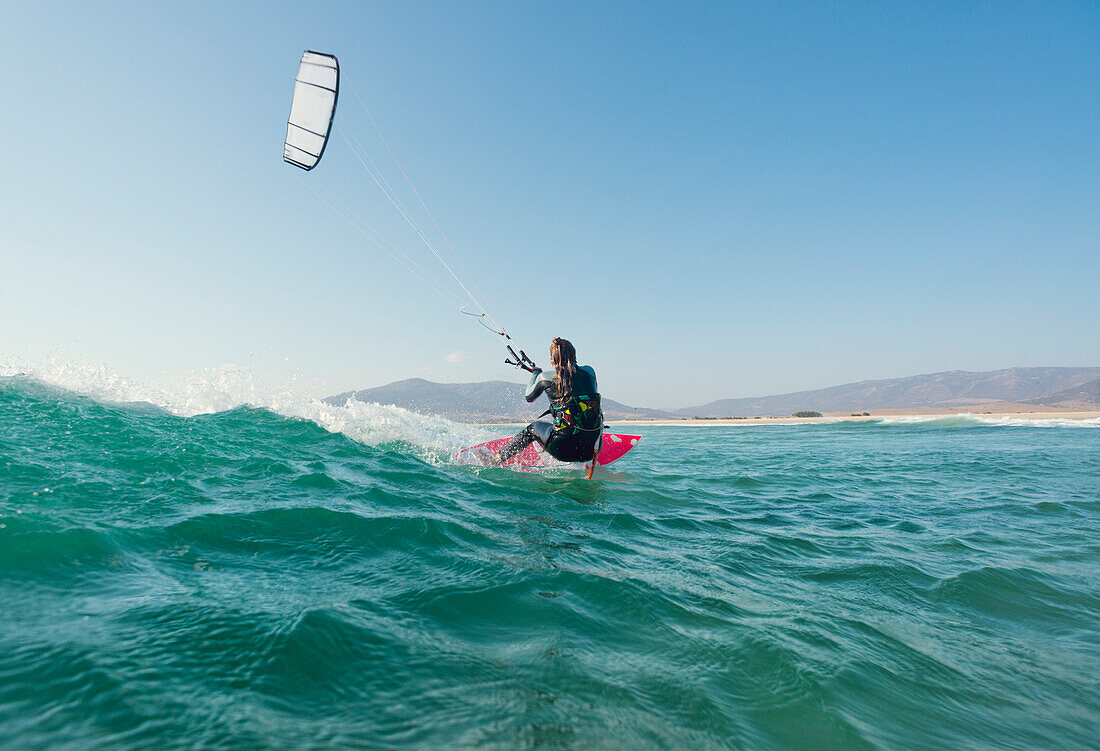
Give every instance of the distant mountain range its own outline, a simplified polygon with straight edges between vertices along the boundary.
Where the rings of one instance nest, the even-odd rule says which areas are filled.
[[[893,379],[865,381],[817,390],[754,398],[724,399],[697,407],[674,410],[675,415],[708,417],[786,415],[801,410],[827,412],[917,408],[945,408],[1001,402],[1019,402],[1059,406],[1087,384],[1100,378],[1100,368],[1049,367],[1045,368],[1018,368],[981,372],[952,371]]]
[[[982,372],[953,371],[892,379],[859,382],[810,391],[751,398],[725,399],[694,407],[666,411],[631,406],[603,397],[604,414],[607,420],[740,417],[789,415],[799,410],[830,412],[961,407],[999,402],[1009,402],[1065,408],[1100,408],[1100,368],[1053,367],[1049,368],[1019,368]],[[529,421],[546,407],[544,399],[535,404],[525,403],[523,384],[498,381],[471,383],[438,383],[416,378],[329,397],[324,401],[340,406],[353,397],[359,401],[392,404],[420,413],[441,415],[450,419],[467,422]]]
[[[379,387],[344,393],[326,398],[326,402],[341,406],[351,397],[363,402],[391,404],[423,414],[438,414],[453,420],[468,422],[530,421],[548,406],[545,397],[531,405],[524,400],[525,385],[501,381],[466,383],[438,383],[417,378],[395,382]],[[628,407],[605,396],[601,399],[606,420],[657,419],[674,417],[668,413],[658,410]]]
[[[1072,387],[1045,397],[1024,400],[1028,403],[1069,408],[1082,408],[1095,407],[1100,404],[1100,377],[1080,385]]]

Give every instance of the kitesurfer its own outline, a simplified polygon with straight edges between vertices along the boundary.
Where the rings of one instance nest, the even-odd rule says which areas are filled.
[[[502,463],[518,454],[534,441],[538,441],[553,458],[566,462],[592,461],[594,467],[602,436],[603,420],[595,371],[591,366],[577,366],[575,347],[567,340],[555,337],[550,346],[550,361],[554,369],[551,374],[534,367],[525,395],[526,401],[533,402],[545,392],[550,400],[550,409],[539,417],[550,415],[552,420],[535,420],[501,449],[496,459]]]

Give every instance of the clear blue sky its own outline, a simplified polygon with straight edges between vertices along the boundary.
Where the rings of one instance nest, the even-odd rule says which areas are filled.
[[[134,377],[234,363],[277,381],[299,373],[332,392],[416,376],[448,381],[515,379],[496,341],[381,253],[310,193],[306,182],[319,179],[409,252],[423,252],[343,143],[335,137],[319,168],[308,175],[282,163],[282,144],[297,60],[306,47],[334,53],[502,321],[540,361],[552,336],[568,336],[600,374],[603,393],[628,404],[674,406],[941,370],[1100,363],[1100,5],[1093,2],[976,3],[527,3],[407,2],[100,4],[6,3],[0,35],[7,58],[0,122],[0,357],[87,357]],[[347,87],[336,120],[365,141],[373,132]]]

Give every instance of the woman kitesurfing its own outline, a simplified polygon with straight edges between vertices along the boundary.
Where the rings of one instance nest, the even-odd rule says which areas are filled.
[[[349,136],[337,125],[340,136],[369,176],[447,274],[436,274],[391,240],[381,235],[339,196],[315,178],[319,192],[307,182],[308,188],[337,214],[357,228],[373,244],[446,299],[458,304],[459,312],[475,318],[479,324],[501,338],[513,359],[504,362],[532,373],[525,399],[531,403],[545,392],[550,400],[549,420],[537,419],[512,439],[501,439],[460,451],[455,459],[468,455],[494,465],[527,466],[538,446],[562,462],[589,462],[589,479],[597,465],[613,462],[636,445],[640,437],[609,434],[604,446],[603,419],[595,372],[590,366],[577,366],[575,347],[566,339],[554,338],[549,352],[554,373],[545,373],[521,351],[517,354],[511,345],[511,336],[489,308],[483,294],[389,146],[359,93],[351,88],[392,162],[455,261],[454,267],[432,240],[428,227],[414,216],[413,204],[402,199],[356,135]],[[318,166],[330,138],[341,84],[340,66],[334,55],[306,50],[300,61],[286,132],[284,161],[307,172]]]
[[[554,458],[564,462],[579,462],[592,460],[592,469],[601,446],[603,422],[595,370],[590,366],[577,366],[575,347],[567,339],[555,338],[550,346],[550,361],[554,369],[553,376],[532,365],[530,369],[531,377],[525,392],[526,402],[533,402],[545,392],[550,400],[550,408],[539,417],[550,415],[552,420],[535,420],[506,444],[493,459],[493,463],[502,464],[517,455],[535,440]]]

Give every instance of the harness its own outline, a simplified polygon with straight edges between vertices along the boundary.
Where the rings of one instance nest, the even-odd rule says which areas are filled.
[[[559,405],[551,404],[550,409],[543,413],[552,415],[555,431],[567,435],[574,435],[584,432],[594,432],[601,431],[603,426],[603,419],[600,400],[600,394],[593,394],[571,395],[566,401]]]

